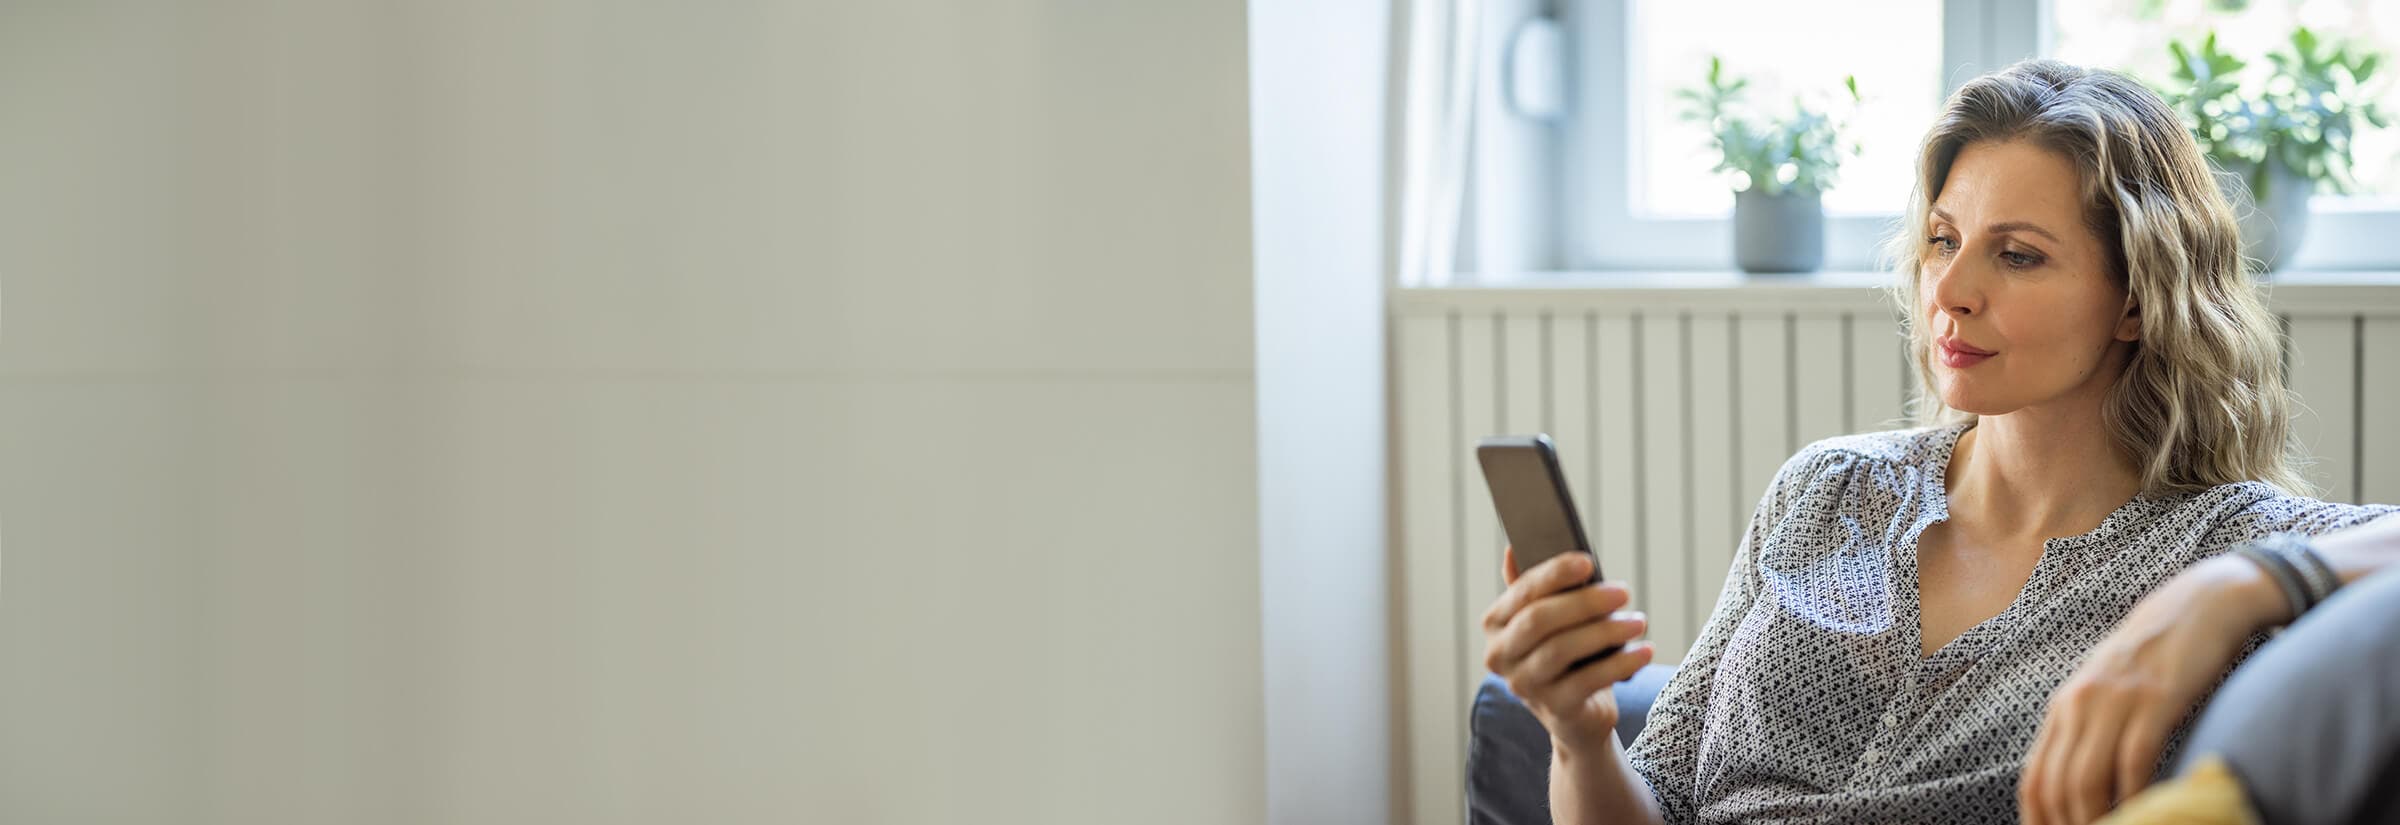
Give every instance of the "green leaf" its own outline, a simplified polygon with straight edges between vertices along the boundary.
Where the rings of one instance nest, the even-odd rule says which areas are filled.
[[[1711,171],[1726,173],[1737,191],[1753,190],[1771,193],[1793,189],[1821,189],[1829,186],[1844,159],[1863,151],[1861,143],[1843,136],[1855,107],[1863,99],[1854,74],[1844,76],[1841,83],[1850,96],[1849,104],[1820,109],[1811,108],[1805,98],[1795,94],[1785,117],[1736,116],[1727,111],[1727,104],[1750,80],[1726,71],[1721,58],[1712,55],[1709,88],[1678,90],[1675,98],[1690,105],[1689,119],[1706,124],[1718,157]]]

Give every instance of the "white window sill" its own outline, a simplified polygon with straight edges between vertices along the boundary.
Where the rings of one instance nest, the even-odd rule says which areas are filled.
[[[1835,270],[1788,274],[1757,274],[1724,270],[1575,270],[1496,273],[1480,276],[1462,274],[1459,286],[1421,287],[1425,289],[1532,288],[1657,289],[1810,288],[1825,289],[1878,288],[1889,282],[1892,272]],[[2296,270],[2274,273],[2259,280],[2266,285],[2347,286],[2400,286],[2400,270]]]
[[[1522,307],[1675,306],[1694,308],[1738,306],[1782,306],[1796,310],[1860,309],[1886,303],[1882,288],[1890,282],[1891,272],[1829,271],[1783,275],[1761,275],[1719,270],[1674,271],[1628,270],[1624,271],[1556,271],[1497,274],[1456,286],[1401,288],[1393,294],[1396,310],[1498,306]],[[2400,317],[2400,270],[2314,271],[2299,270],[2276,273],[2260,280],[2275,312]]]

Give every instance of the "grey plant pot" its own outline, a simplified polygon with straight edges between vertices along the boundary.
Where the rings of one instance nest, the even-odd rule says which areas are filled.
[[[2282,270],[2294,257],[2307,233],[2309,197],[2314,183],[2279,161],[2270,161],[2267,170],[2267,192],[2263,204],[2253,198],[2247,182],[2247,167],[2238,167],[2219,172],[2220,187],[2234,205],[2245,256],[2261,262],[2261,275]]]
[[[1748,273],[1795,273],[1816,271],[1822,264],[1824,241],[1824,214],[1820,193],[1787,191],[1776,195],[1767,195],[1751,190],[1736,193],[1734,224],[1736,260],[1740,268]]]

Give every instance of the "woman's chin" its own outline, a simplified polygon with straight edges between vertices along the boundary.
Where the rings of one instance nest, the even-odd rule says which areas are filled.
[[[1996,407],[1992,400],[1971,392],[1964,392],[1953,384],[1945,384],[1941,389],[1940,396],[1945,407],[1962,412],[1980,415],[1997,415],[2007,411]]]

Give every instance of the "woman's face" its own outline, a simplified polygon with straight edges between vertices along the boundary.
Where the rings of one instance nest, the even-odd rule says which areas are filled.
[[[2086,226],[2078,201],[2079,173],[2066,158],[2026,142],[1976,142],[1959,151],[1929,215],[1919,287],[1920,317],[1933,341],[1930,364],[1938,392],[1947,407],[1991,416],[2058,402],[2097,401],[2123,370],[2124,357],[2139,334],[2138,317],[2129,311],[2126,292],[2112,279],[2104,245]]]

